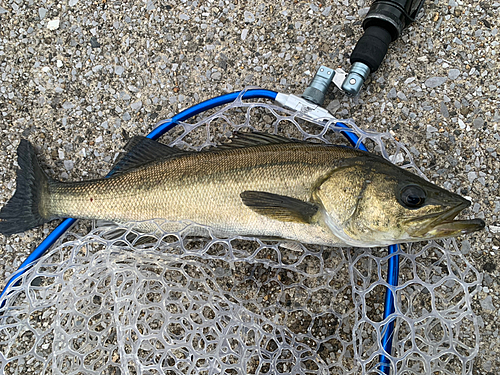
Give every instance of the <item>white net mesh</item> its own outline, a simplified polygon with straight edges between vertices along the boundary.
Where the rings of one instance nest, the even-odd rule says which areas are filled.
[[[145,234],[135,231],[132,226],[97,226],[82,220],[24,275],[17,286],[11,286],[0,310],[0,358],[2,372],[6,374],[265,374],[380,374],[379,356],[385,353],[380,343],[387,320],[382,320],[388,261],[391,256],[400,257],[400,286],[396,287],[396,312],[389,318],[395,320],[393,352],[389,356],[392,373],[403,374],[470,374],[479,343],[477,320],[470,303],[481,276],[460,252],[455,240],[406,245],[395,255],[388,256],[387,249],[332,248],[307,245],[290,249],[275,242],[249,238],[218,239],[212,236],[193,238],[179,233],[164,233],[161,221],[156,232]],[[247,127],[297,138],[307,138],[322,142],[345,143],[332,124],[304,122],[300,115],[270,104],[237,101],[189,124],[182,124],[163,138],[169,144],[198,149],[221,141],[235,130]],[[347,122],[371,150],[418,173],[408,151],[389,135],[366,132]]]

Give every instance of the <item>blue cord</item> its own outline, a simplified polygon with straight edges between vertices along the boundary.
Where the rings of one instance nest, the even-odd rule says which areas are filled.
[[[205,111],[219,106],[233,102],[242,92],[235,92],[207,100],[185,110],[165,121],[158,123],[156,128],[146,136],[149,138],[155,140],[174,127],[179,123]],[[16,273],[10,278],[0,296],[0,300],[3,297],[8,287],[24,274],[32,263],[38,260],[77,220],[70,218],[65,220],[46,237],[44,241],[31,253],[21,265]],[[262,98],[269,99],[274,101],[278,93],[270,90],[257,89],[253,90],[249,90],[243,93],[242,99],[251,99]],[[390,258],[388,268],[388,284],[395,286],[398,284],[399,264],[399,256],[396,255]],[[390,321],[383,336],[382,343],[385,351],[390,354],[391,352],[394,325],[394,321]],[[394,297],[392,292],[387,287],[384,309],[384,319],[394,312]],[[380,355],[381,370],[388,375],[390,374],[390,360],[384,355]],[[348,131],[340,131],[349,141],[354,146],[358,145],[359,139],[356,134]],[[393,245],[389,247],[389,255],[399,250],[399,245]],[[339,122],[336,125],[343,128],[350,129],[347,125]],[[362,151],[367,151],[366,147],[361,142],[358,146]],[[5,301],[2,301],[0,307],[3,307]]]
[[[359,137],[357,135],[350,131],[340,131],[340,133],[344,135],[348,140],[354,148],[358,143],[359,141]],[[339,122],[338,122],[334,125],[336,125],[343,128],[350,129],[346,124]],[[359,143],[358,148],[363,151],[368,151],[364,144],[363,143]]]
[[[389,258],[388,265],[387,283],[392,286],[397,286],[399,277],[399,255],[394,255]],[[391,319],[382,330],[383,334],[382,341],[382,345],[385,351],[391,356],[395,320]],[[386,288],[383,319],[385,319],[395,312],[395,294],[388,288]],[[380,368],[386,375],[390,375],[390,358],[384,354],[379,356]],[[389,255],[396,253],[400,250],[400,245],[391,245],[389,248]]]

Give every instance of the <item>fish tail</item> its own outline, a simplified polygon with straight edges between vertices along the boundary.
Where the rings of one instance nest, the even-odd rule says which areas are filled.
[[[22,232],[41,225],[50,220],[43,213],[43,204],[45,197],[48,193],[48,189],[49,179],[40,167],[35,154],[34,148],[29,141],[22,139],[17,150],[19,168],[17,173],[16,190],[13,196],[0,211],[0,234],[9,235]]]

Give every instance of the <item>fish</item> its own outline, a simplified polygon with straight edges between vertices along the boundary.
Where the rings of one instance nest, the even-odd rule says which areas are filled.
[[[133,137],[125,148],[124,156],[119,160],[107,178],[73,182],[63,182],[52,179],[41,169],[32,144],[26,140],[21,140],[17,151],[19,168],[15,193],[0,211],[0,233],[7,235],[23,232],[59,218],[96,219],[122,223],[161,219],[172,225],[167,230],[177,230],[176,223],[186,221],[201,227],[208,227],[216,237],[246,236],[329,246],[374,247],[448,237],[471,233],[482,229],[486,226],[482,219],[456,220],[456,216],[472,204],[467,199],[444,189],[374,154],[349,147],[294,140],[276,135],[256,132],[240,132],[234,134],[230,141],[203,151],[186,151],[140,136]]]

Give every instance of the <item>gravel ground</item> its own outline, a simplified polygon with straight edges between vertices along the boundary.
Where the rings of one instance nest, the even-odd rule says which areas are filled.
[[[21,138],[27,138],[35,144],[41,160],[52,177],[73,180],[101,177],[108,172],[118,152],[130,136],[148,133],[157,121],[203,100],[252,85],[288,93],[301,93],[320,64],[349,69],[348,56],[362,33],[361,22],[371,1],[283,1],[277,6],[259,0],[203,1],[129,1],[99,0],[39,1],[3,0],[0,5],[0,207],[11,197],[15,189],[16,149]],[[333,89],[329,92],[325,106],[339,118],[352,118],[362,128],[390,132],[411,149],[417,163],[433,182],[471,198],[474,203],[466,215],[483,218],[488,225],[485,231],[467,238],[462,247],[476,267],[483,272],[483,287],[473,304],[481,319],[481,349],[473,370],[473,374],[493,374],[500,365],[499,309],[500,305],[500,220],[499,173],[500,133],[497,127],[500,119],[499,26],[500,2],[466,0],[436,0],[427,2],[419,18],[391,48],[381,68],[370,77],[359,97],[352,99]],[[0,277],[2,284],[42,239],[56,226],[52,223],[41,228],[7,238],[0,235]]]

